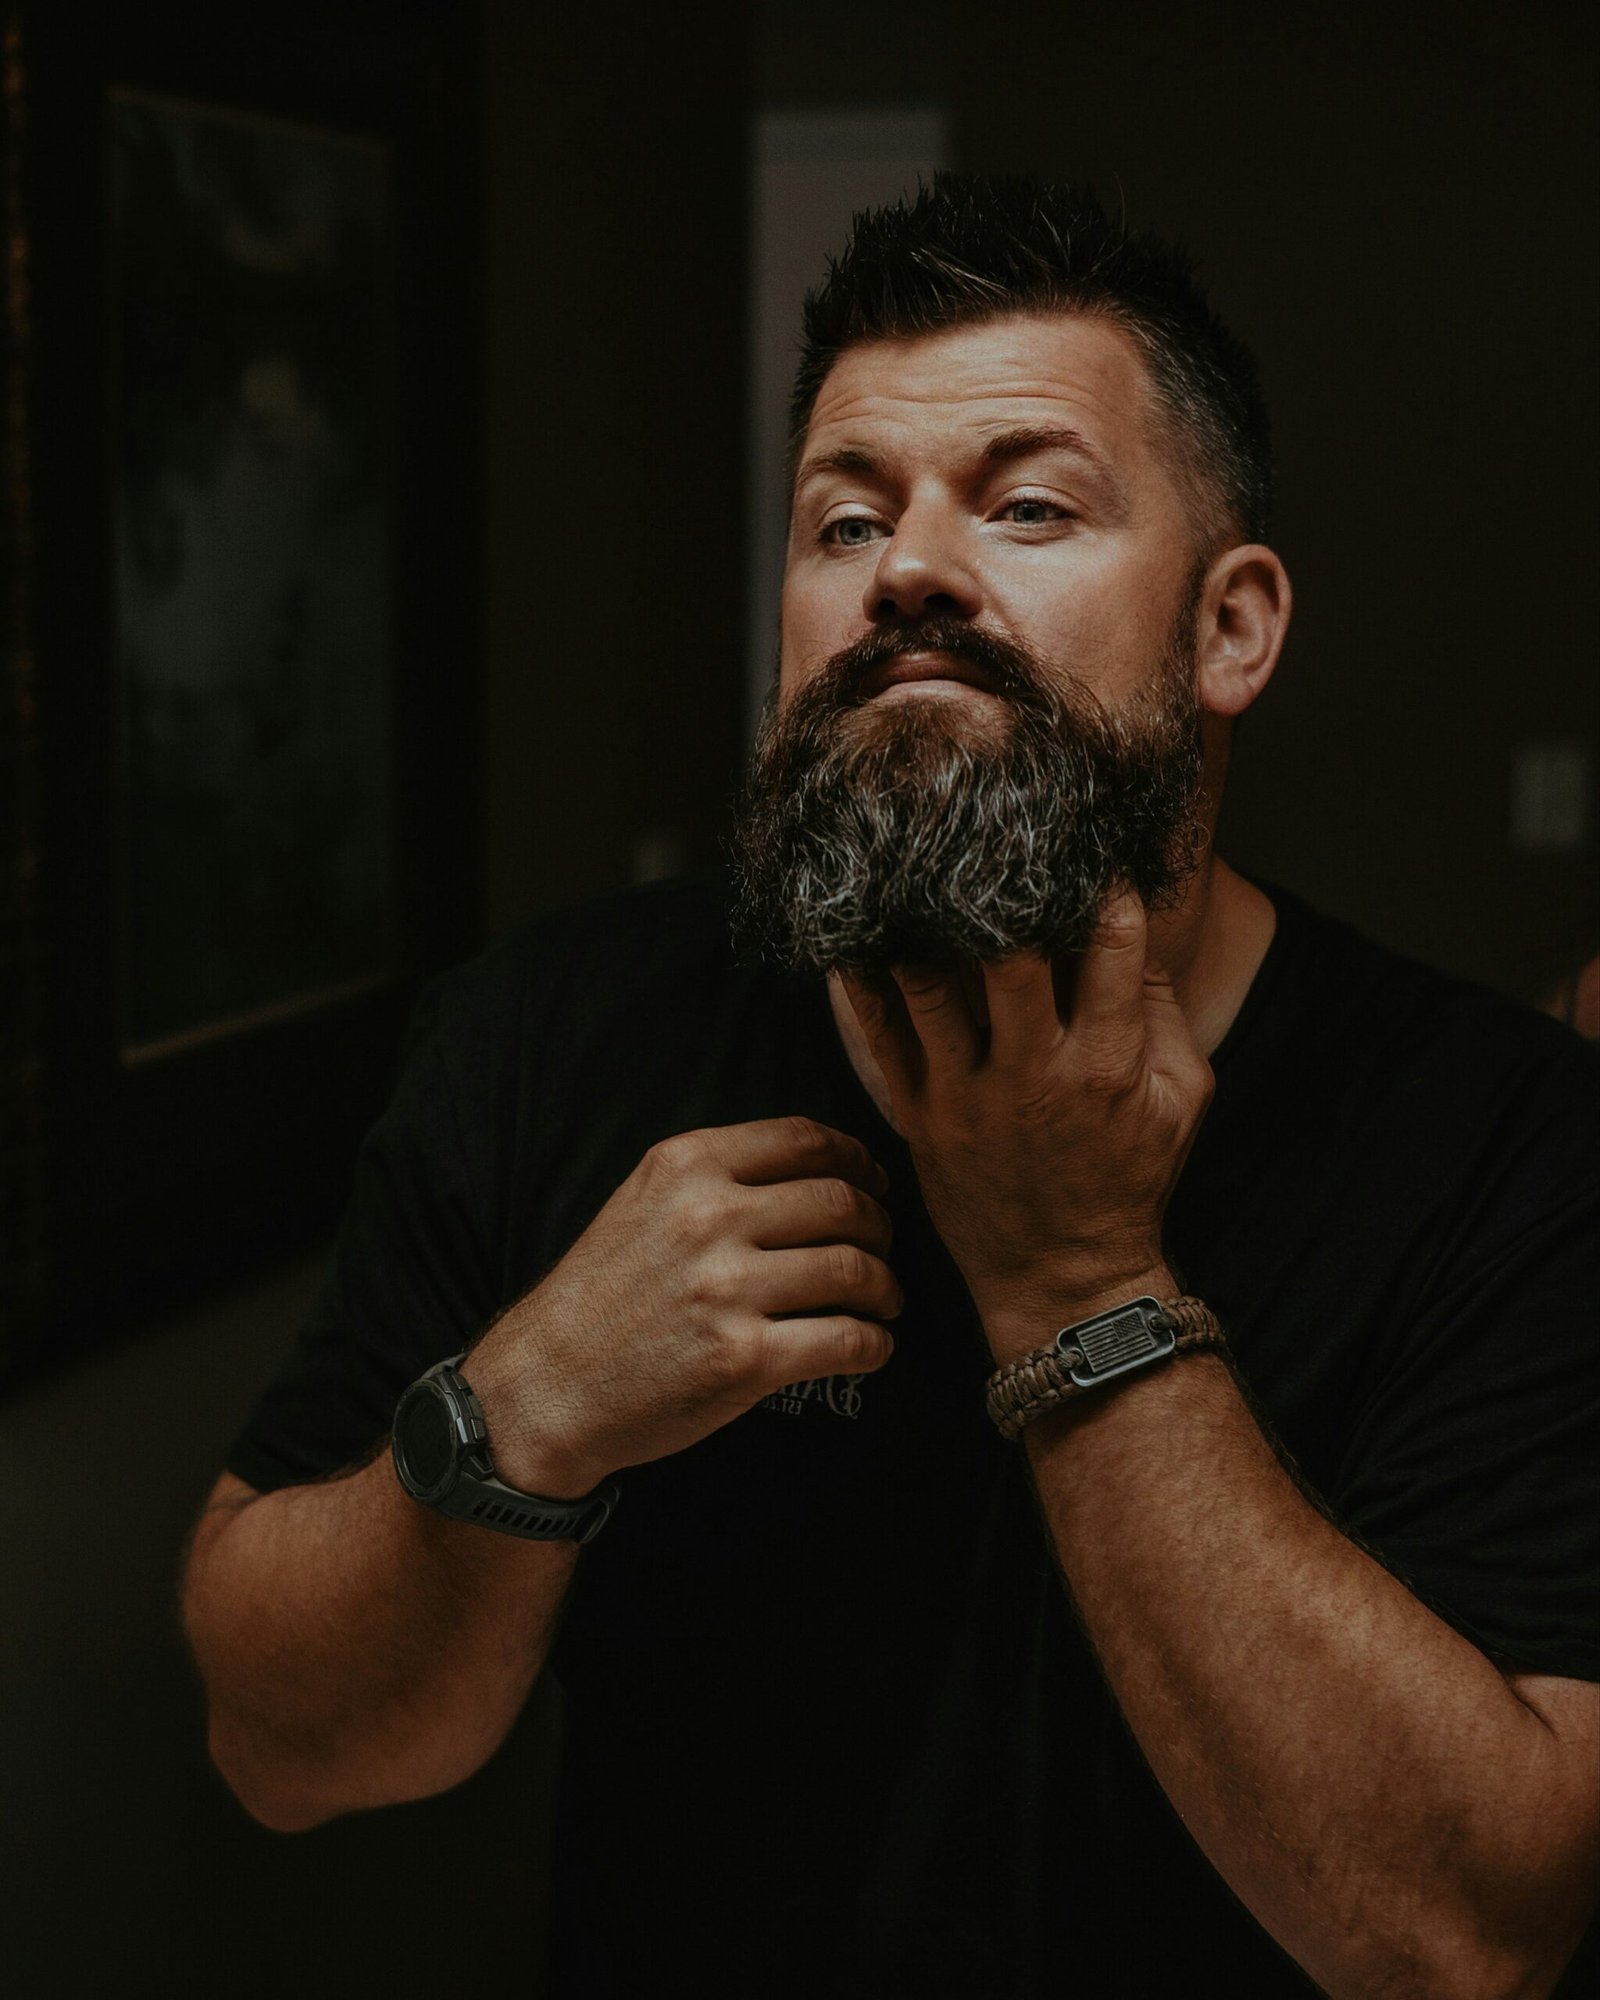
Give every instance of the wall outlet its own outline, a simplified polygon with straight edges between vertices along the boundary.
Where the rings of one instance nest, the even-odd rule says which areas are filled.
[[[657,826],[646,830],[637,837],[633,845],[632,870],[634,883],[640,885],[677,876],[683,872],[686,864],[685,843],[681,829],[671,826]]]

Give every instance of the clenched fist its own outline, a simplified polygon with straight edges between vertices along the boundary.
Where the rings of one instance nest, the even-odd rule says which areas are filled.
[[[879,1200],[888,1179],[858,1140],[797,1116],[691,1132],[654,1145],[551,1274],[491,1326],[461,1368],[483,1406],[495,1469],[512,1486],[552,1498],[583,1495],[616,1470],[679,1452],[793,1380],[880,1369],[893,1349],[884,1321],[901,1311],[902,1292],[887,1263],[891,1226]]]

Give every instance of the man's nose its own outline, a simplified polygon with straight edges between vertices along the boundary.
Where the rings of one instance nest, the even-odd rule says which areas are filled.
[[[868,581],[863,606],[867,618],[875,624],[939,614],[975,618],[982,607],[981,587],[957,535],[931,518],[909,508],[898,520]]]

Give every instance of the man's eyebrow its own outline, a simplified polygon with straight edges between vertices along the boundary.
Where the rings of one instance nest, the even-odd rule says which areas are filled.
[[[1104,454],[1080,431],[1065,424],[1014,426],[993,434],[983,442],[982,461],[993,469],[1047,451],[1063,451],[1080,458],[1106,481],[1118,503],[1127,505],[1124,487]],[[797,489],[818,474],[833,472],[876,478],[884,476],[884,464],[864,447],[845,445],[809,458],[800,466],[796,480]]]
[[[823,472],[849,473],[872,477],[882,475],[882,463],[862,447],[844,446],[806,459],[796,474],[796,486]]]
[[[986,442],[983,454],[984,462],[991,467],[1003,466],[1024,458],[1050,451],[1062,451],[1082,459],[1105,483],[1117,504],[1124,509],[1127,505],[1126,489],[1106,455],[1083,433],[1068,425],[1045,424],[1013,427],[992,435]]]

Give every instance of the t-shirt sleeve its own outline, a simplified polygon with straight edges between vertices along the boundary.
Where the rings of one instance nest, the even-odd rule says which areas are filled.
[[[1591,1091],[1581,1087],[1576,1100],[1534,1115],[1530,1137],[1486,1165],[1482,1202],[1408,1325],[1395,1335],[1390,1359],[1351,1436],[1335,1516],[1427,1604],[1504,1668],[1600,1680],[1600,1237],[1600,1190],[1593,1181]]]
[[[426,992],[414,1016],[402,1077],[392,1101],[359,1150],[351,1196],[321,1292],[292,1349],[258,1400],[224,1460],[228,1470],[262,1492],[317,1479],[361,1461],[387,1433],[401,1392],[434,1361],[467,1347],[498,1310],[481,1193],[482,1147],[466,1143],[451,1038],[444,1029],[445,981]]]

